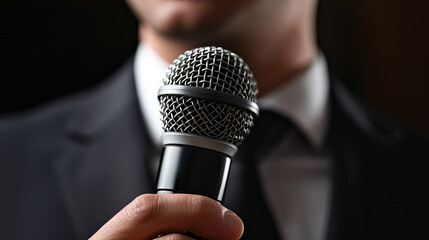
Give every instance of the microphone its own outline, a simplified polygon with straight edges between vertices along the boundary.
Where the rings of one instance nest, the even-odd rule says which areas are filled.
[[[202,47],[187,51],[176,59],[170,66],[163,80],[164,84],[159,90],[158,95],[164,132],[162,136],[163,147],[157,182],[157,193],[183,193],[203,195],[222,203],[227,182],[231,159],[237,151],[237,147],[249,133],[253,125],[254,118],[258,115],[259,109],[256,103],[257,83],[247,64],[237,54],[219,47]]]

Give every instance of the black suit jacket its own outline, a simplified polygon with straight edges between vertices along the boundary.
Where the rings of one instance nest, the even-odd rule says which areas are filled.
[[[140,194],[154,192],[155,179],[149,165],[154,149],[148,136],[138,103],[134,83],[131,60],[108,80],[96,88],[55,101],[33,110],[2,117],[0,121],[0,154],[1,202],[0,239],[84,239],[90,236],[118,211]],[[331,103],[331,122],[326,146],[334,163],[332,204],[326,239],[416,239],[425,237],[428,220],[428,153],[426,141],[417,136],[368,114],[344,89],[337,81],[331,81],[330,97]],[[259,217],[240,212],[240,203],[235,200],[235,164],[233,160],[225,204],[245,217],[244,222]],[[244,239],[267,239],[268,233],[254,227],[246,229]]]

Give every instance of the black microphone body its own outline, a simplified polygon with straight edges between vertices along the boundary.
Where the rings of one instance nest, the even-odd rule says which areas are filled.
[[[218,201],[222,202],[226,185],[231,162],[231,158],[222,153],[207,149],[197,147],[181,145],[168,145],[162,150],[161,161],[158,176],[158,184],[157,189],[158,193],[191,193],[206,196]]]

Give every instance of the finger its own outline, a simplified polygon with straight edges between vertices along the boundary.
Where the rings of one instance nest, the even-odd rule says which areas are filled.
[[[155,240],[196,240],[196,239],[185,235],[174,233],[175,234],[170,234],[154,239]]]
[[[235,240],[241,237],[243,230],[243,226],[242,222],[237,215],[223,207],[218,202],[203,196],[184,194],[145,194],[138,197],[129,204],[118,213],[99,230],[91,239],[152,239],[160,234],[179,233],[183,233],[190,232],[195,235],[206,239],[217,240]]]

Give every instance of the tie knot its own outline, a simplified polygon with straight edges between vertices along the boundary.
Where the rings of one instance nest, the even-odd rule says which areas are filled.
[[[269,155],[269,154],[277,145],[281,140],[284,135],[291,129],[292,125],[291,121],[286,118],[280,114],[273,111],[265,110],[261,110],[259,115],[257,119],[255,120],[255,124],[249,135],[242,144],[239,148],[240,149],[238,153],[243,160],[248,159],[245,161],[251,160],[255,162],[260,160]]]

